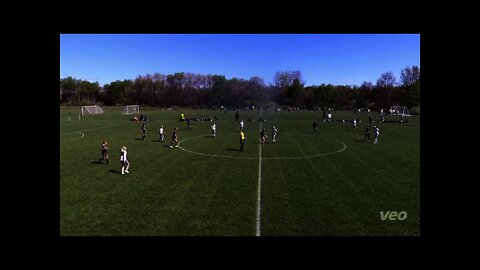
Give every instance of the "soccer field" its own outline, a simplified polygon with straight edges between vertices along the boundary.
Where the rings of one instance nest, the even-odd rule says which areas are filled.
[[[60,108],[60,234],[66,236],[335,236],[420,236],[420,116],[412,116],[407,123],[376,123],[380,128],[379,144],[364,142],[364,131],[368,118],[366,113],[334,112],[332,123],[323,123],[321,111],[287,112],[262,112],[265,122],[250,122],[246,119],[258,119],[260,111],[240,111],[240,119],[244,120],[247,140],[244,151],[239,151],[239,123],[235,121],[234,111],[185,110],[186,118],[218,115],[216,139],[210,136],[210,122],[192,122],[192,131],[186,131],[187,123],[179,121],[180,110],[139,110],[154,121],[138,122],[128,121],[133,115],[121,115],[121,108],[104,108],[105,114],[85,116],[78,120],[78,108]],[[120,150],[122,145],[128,146],[128,158],[131,163],[130,174],[121,175]],[[99,164],[100,146],[103,140],[109,141],[109,165]],[[406,212],[406,218],[398,219],[383,218],[381,213],[387,211]],[[179,148],[169,148],[172,132],[175,127],[179,128]],[[268,135],[268,144],[259,144],[259,127],[265,127]],[[350,123],[336,122],[341,119],[350,120],[354,117],[362,121],[354,131]],[[271,144],[271,125],[278,127],[277,144]],[[158,130],[162,124],[166,128],[165,143],[159,142]],[[141,123],[146,123],[147,135],[144,141],[140,140]],[[312,123],[314,119],[319,121],[318,134],[313,134]],[[68,122],[68,112],[72,112],[72,119]],[[374,112],[374,121],[380,117]],[[373,142],[373,128],[370,135]]]

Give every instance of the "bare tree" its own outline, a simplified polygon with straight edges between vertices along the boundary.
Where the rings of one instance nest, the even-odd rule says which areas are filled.
[[[408,66],[402,70],[401,73],[400,79],[403,86],[408,86],[412,85],[420,79],[420,69],[418,66],[414,66],[408,67]]]
[[[377,87],[388,88],[394,87],[397,83],[396,78],[392,72],[386,72],[382,74],[381,74],[379,79],[377,81]]]
[[[294,71],[290,71],[286,70],[288,71],[277,71],[274,76],[274,82],[275,86],[282,88],[285,88],[290,86],[293,85],[294,81],[297,80],[301,83],[303,84],[305,83],[302,77],[301,71],[298,70]]]

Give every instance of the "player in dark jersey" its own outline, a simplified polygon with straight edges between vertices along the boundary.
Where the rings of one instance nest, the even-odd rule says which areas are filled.
[[[264,127],[260,133],[260,140],[261,144],[265,144],[266,142],[267,135]]]
[[[105,159],[107,166],[109,161],[108,154],[108,145],[106,141],[103,141],[101,147],[101,156],[103,157],[99,158],[99,163],[102,163],[103,159],[104,161]]]
[[[143,123],[141,128],[142,142],[145,138],[147,133],[146,129],[146,125],[147,124]]]
[[[237,122],[239,118],[239,112],[238,109],[235,113],[235,116]]]
[[[178,147],[178,127],[176,127],[173,132],[172,136],[172,140],[171,143],[170,148],[173,148],[173,144],[175,141],[175,147]]]
[[[365,131],[365,135],[364,140],[370,142],[370,128],[367,124]]]
[[[313,127],[314,133],[317,133],[318,129],[318,123],[315,119],[313,122]]]
[[[189,117],[186,121],[187,121],[187,131],[191,131],[191,121]]]

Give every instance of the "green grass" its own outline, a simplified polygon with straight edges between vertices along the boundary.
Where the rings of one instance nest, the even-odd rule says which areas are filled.
[[[141,123],[129,121],[130,116],[120,115],[120,108],[104,108],[105,114],[78,118],[78,108],[60,108],[60,235],[141,236],[254,236],[256,228],[257,194],[259,171],[259,123],[248,122],[246,118],[257,118],[260,112],[240,112],[240,118],[245,120],[247,141],[244,152],[239,151],[239,128],[232,111],[185,111],[187,117],[217,114],[220,118],[217,122],[217,138],[210,138],[210,122],[193,122],[193,131],[186,131],[186,123],[178,121],[180,111],[152,110],[143,112],[154,120],[146,123],[148,134],[145,141],[139,140]],[[406,236],[420,235],[420,116],[412,116],[407,124],[393,123],[380,123],[381,134],[377,145],[363,142],[366,115],[354,115],[362,121],[354,131],[349,123],[320,123],[318,135],[314,135],[311,127],[313,119],[321,120],[322,112],[281,112],[278,118],[275,112],[262,113],[267,120],[264,124],[270,139],[270,130],[273,123],[279,130],[276,144],[261,145],[261,236]],[[177,125],[180,130],[181,147],[189,151],[224,157],[203,156],[168,147],[172,130]],[[119,148],[126,144],[131,163],[130,174],[120,175]],[[402,221],[381,221],[379,211],[406,211],[409,217]],[[107,139],[110,147],[110,165],[96,164],[100,155],[100,143]],[[353,119],[353,112],[334,112],[334,119]],[[166,128],[165,143],[158,142],[158,130],[161,124]],[[333,152],[329,155],[297,159],[275,159],[319,155]],[[68,121],[68,111],[72,111],[72,121]],[[336,153],[343,148],[344,143],[346,150]]]

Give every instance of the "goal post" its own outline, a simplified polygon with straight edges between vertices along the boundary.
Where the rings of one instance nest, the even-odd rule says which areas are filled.
[[[95,115],[96,114],[102,114],[104,113],[100,106],[96,105],[93,105],[89,106],[81,106],[81,115],[91,114]]]
[[[126,105],[122,111],[122,114],[128,115],[131,114],[138,114],[139,112],[139,105],[127,105],[127,107]]]
[[[396,115],[404,117],[407,116],[407,117],[411,116],[411,115],[407,107],[403,106],[391,106],[390,110],[392,113],[392,115]]]

